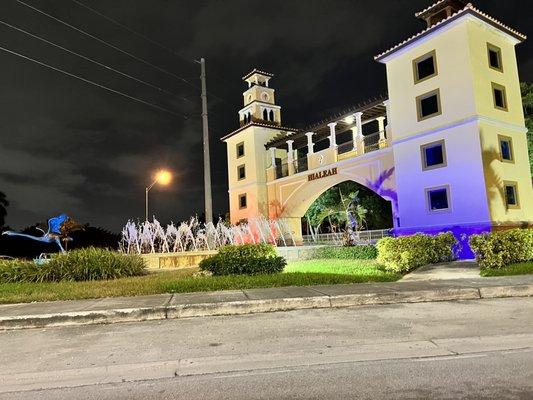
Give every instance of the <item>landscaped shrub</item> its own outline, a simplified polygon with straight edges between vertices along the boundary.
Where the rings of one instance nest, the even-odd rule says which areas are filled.
[[[225,246],[220,249],[217,255],[208,258],[200,262],[199,266],[201,270],[209,271],[214,275],[229,275],[244,274],[249,275],[270,274],[282,272],[286,264],[285,259],[277,255],[275,249],[272,245],[264,244],[244,244],[246,245]]]
[[[533,229],[513,229],[511,230],[495,232],[471,236],[469,242],[470,246],[476,255],[476,259],[482,269],[496,269],[505,267],[508,265],[533,260]]]
[[[27,261],[12,260],[0,262],[0,282],[34,282],[57,281],[82,281],[112,279],[141,275],[145,273],[145,262],[140,256],[120,253],[97,248],[86,248],[71,251],[65,254],[54,255],[50,261],[40,265]]]
[[[315,250],[313,254],[314,258],[329,259],[375,259],[377,256],[377,248],[373,245],[357,245],[355,246],[332,246],[320,247]]]
[[[410,236],[388,237],[379,240],[376,246],[378,251],[377,261],[383,264],[387,270],[395,272],[405,273],[413,269],[427,264],[447,261],[451,261],[454,257],[453,246],[458,242],[450,231],[433,236],[419,233]]]

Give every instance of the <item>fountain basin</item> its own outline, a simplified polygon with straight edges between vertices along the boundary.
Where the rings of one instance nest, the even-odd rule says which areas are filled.
[[[163,253],[153,253],[143,254],[139,255],[145,260],[148,269],[175,269],[197,267],[202,260],[214,255],[218,253],[216,250],[206,250],[202,251],[173,252]]]

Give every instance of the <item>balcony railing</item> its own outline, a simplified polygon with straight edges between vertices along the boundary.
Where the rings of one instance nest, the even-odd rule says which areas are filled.
[[[295,173],[303,172],[308,170],[308,159],[307,154],[306,156],[299,158],[298,159],[294,161],[295,171]]]
[[[384,132],[377,132],[364,136],[362,142],[357,142],[355,146],[353,140],[342,143],[336,147],[336,158],[334,162],[345,159],[359,156],[359,155],[375,151],[388,146],[389,144],[388,140],[381,140],[385,137]],[[286,158],[281,161],[276,163],[275,172],[275,179],[279,179],[290,175],[300,173],[308,170],[308,154],[289,163]],[[354,151],[353,155],[348,153],[352,152]]]
[[[285,177],[289,175],[289,164],[286,162],[284,162],[276,166],[276,175],[275,173],[276,179],[279,179]]]
[[[337,153],[340,154],[344,154],[354,150],[354,143],[352,140],[338,145],[337,149]]]
[[[365,136],[364,139],[364,152],[366,153],[377,150],[381,147],[379,147],[380,136],[380,132],[378,132]]]

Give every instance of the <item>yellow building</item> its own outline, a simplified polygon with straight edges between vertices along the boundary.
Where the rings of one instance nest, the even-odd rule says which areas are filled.
[[[385,64],[387,73],[388,97],[356,107],[308,129],[298,131],[281,127],[280,107],[274,103],[274,90],[269,87],[270,74],[254,70],[243,79],[249,84],[244,96],[244,108],[239,111],[241,128],[223,138],[227,144],[231,222],[260,215],[287,218],[297,238],[301,236],[301,219],[312,202],[329,187],[346,180],[352,180],[364,185],[391,202],[395,234],[452,230],[459,235],[517,226],[531,225],[533,220],[533,195],[515,49],[526,37],[461,0],[441,0],[415,15],[428,23],[426,29],[375,57],[378,62]]]

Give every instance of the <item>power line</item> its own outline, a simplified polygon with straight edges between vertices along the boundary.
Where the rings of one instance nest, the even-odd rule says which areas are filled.
[[[190,63],[194,63],[194,61],[186,57],[172,49],[158,42],[135,30],[108,16],[96,10],[77,0],[70,0],[82,7],[120,27],[154,45]]]
[[[183,60],[184,61],[194,64],[197,62],[190,59],[181,54],[175,50],[154,40],[147,36],[124,24],[110,17],[95,9],[90,7],[83,3],[77,0],[70,0],[73,2],[97,15],[103,18],[127,31],[158,47]],[[218,75],[211,72],[209,73],[215,75],[219,79],[229,83],[233,83]],[[208,92],[208,93],[214,96],[212,93]]]
[[[108,42],[68,23],[33,6],[28,4],[21,0],[16,0],[18,3],[52,19],[64,25],[97,41],[138,61],[154,68],[166,74],[171,76],[184,83],[200,91],[200,87],[192,83],[186,79],[179,76],[169,71],[147,61]],[[218,96],[212,95],[216,97]]]
[[[66,75],[80,80],[86,83],[96,86],[100,88],[122,96],[134,101],[141,103],[159,110],[181,118],[190,119],[187,115],[183,114],[179,114],[153,103],[151,103],[106,86],[98,83],[79,76],[54,66],[45,63],[25,55],[8,49],[0,46],[0,50],[22,58],[35,63],[39,65],[53,70],[62,73]]]
[[[0,24],[4,25],[19,32],[23,33],[33,38],[60,49],[64,51],[77,56],[85,60],[95,64],[101,67],[114,72],[122,76],[133,80],[139,83],[143,84],[159,91],[188,102],[195,104],[194,102],[189,99],[155,85],[140,79],[116,69],[107,65],[64,47],[32,33],[27,31],[23,29],[12,25],[4,21],[0,20]]]

